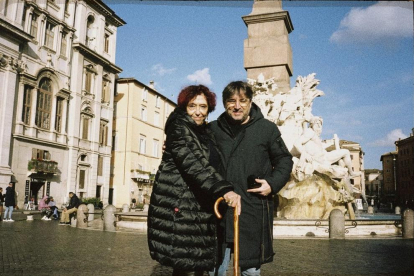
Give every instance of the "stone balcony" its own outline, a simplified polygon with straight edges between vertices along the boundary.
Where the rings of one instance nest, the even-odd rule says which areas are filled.
[[[56,161],[46,160],[31,159],[28,163],[28,169],[29,171],[37,173],[38,172],[44,173],[57,174],[58,170],[58,164]]]

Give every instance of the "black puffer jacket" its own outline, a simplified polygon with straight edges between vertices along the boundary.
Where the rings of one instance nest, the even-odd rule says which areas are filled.
[[[6,194],[4,196],[5,205],[6,207],[15,206],[15,192],[13,188],[11,187],[7,187],[6,190]]]
[[[215,144],[212,136],[205,125],[199,126],[182,110],[177,107],[169,117],[166,124],[166,148],[163,154],[162,161],[156,176],[150,203],[148,215],[148,241],[151,257],[164,265],[186,270],[208,270],[213,268],[216,262],[217,251],[216,232],[216,221],[213,211],[214,200],[228,192],[233,190],[232,184],[224,180],[214,167],[218,168],[217,164],[213,167],[209,162],[210,152],[209,147]]]
[[[224,113],[215,121],[210,124],[218,145],[224,157],[226,169],[225,179],[234,183],[234,191],[240,195],[242,199],[241,214],[239,218],[239,233],[240,251],[239,260],[240,266],[245,268],[258,267],[263,263],[272,262],[274,253],[272,248],[273,230],[273,214],[274,206],[273,197],[286,183],[290,175],[293,163],[292,158],[283,141],[277,126],[264,118],[258,106],[253,103],[250,113],[250,119],[237,136],[233,135]],[[272,194],[266,197],[259,196],[247,192],[247,179],[249,175],[255,175],[267,181],[272,189]],[[224,218],[224,242],[233,242],[233,209],[229,208]]]

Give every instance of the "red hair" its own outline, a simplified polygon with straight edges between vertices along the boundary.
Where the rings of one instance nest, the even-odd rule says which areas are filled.
[[[203,85],[190,85],[181,90],[181,91],[178,96],[177,102],[178,106],[179,107],[184,110],[186,110],[186,108],[189,102],[198,95],[199,95],[203,94],[206,98],[208,105],[208,111],[209,113],[215,110],[216,102],[216,94]]]

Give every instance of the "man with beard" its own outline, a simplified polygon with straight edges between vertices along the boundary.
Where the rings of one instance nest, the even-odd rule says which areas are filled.
[[[242,275],[260,275],[260,268],[263,263],[273,262],[273,215],[274,205],[273,196],[282,189],[288,180],[292,169],[292,157],[285,145],[280,132],[275,124],[265,119],[257,105],[252,102],[253,92],[251,88],[246,82],[236,81],[227,85],[222,95],[225,112],[215,121],[211,123],[211,128],[216,138],[218,145],[224,156],[224,163],[226,170],[225,179],[233,183],[235,192],[241,196],[242,211],[239,219],[240,231],[239,236],[240,242],[239,259]],[[219,260],[219,266],[212,275],[226,275],[226,270],[229,263],[234,238],[233,219],[233,208],[228,208],[218,230],[218,239],[223,248]],[[256,184],[258,188],[249,188],[248,184]]]

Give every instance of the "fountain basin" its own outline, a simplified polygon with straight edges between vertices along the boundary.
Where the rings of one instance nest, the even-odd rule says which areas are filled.
[[[354,220],[345,220],[345,228],[346,230],[345,237],[363,238],[372,237],[382,238],[391,237],[401,237],[402,235],[401,229],[402,223],[400,216],[388,217],[390,216],[380,217],[374,215],[370,217],[361,216]],[[307,220],[293,220],[279,219],[275,218],[273,229],[273,234],[274,238],[292,237],[306,237],[329,238],[329,220],[305,219]]]

